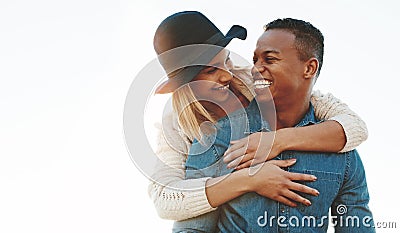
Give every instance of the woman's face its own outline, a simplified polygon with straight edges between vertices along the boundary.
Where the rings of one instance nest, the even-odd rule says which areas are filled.
[[[233,78],[232,73],[228,70],[232,69],[232,63],[229,57],[229,50],[224,49],[213,58],[207,66],[190,82],[190,86],[192,89],[196,97],[200,101],[205,101],[220,105],[229,100],[232,93],[229,89],[229,85]]]

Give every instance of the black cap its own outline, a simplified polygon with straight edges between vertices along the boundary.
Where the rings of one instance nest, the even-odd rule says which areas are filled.
[[[244,27],[237,25],[232,26],[226,35],[225,35],[207,18],[201,13],[196,11],[185,11],[176,13],[163,20],[157,29],[154,38],[154,48],[158,56],[159,61],[168,75],[168,80],[164,82],[157,87],[156,92],[160,94],[172,92],[182,85],[191,81],[202,69],[201,65],[207,64],[225,47],[226,47],[233,38],[245,39],[247,35],[247,31]],[[180,68],[184,68],[177,73],[170,74]]]

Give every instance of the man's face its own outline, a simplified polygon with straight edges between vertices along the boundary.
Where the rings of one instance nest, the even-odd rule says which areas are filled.
[[[299,59],[298,52],[294,46],[295,36],[291,33],[283,30],[273,29],[263,33],[257,42],[253,58],[254,66],[252,70],[252,73],[255,84],[255,93],[256,91],[258,101],[270,101],[272,96],[276,104],[277,103],[296,100],[297,96],[305,93],[300,90],[304,82],[305,63]]]

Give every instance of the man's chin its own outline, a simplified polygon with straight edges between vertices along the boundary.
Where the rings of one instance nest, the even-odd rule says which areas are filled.
[[[272,95],[269,90],[268,88],[264,88],[262,89],[255,89],[256,97],[255,97],[258,102],[262,101],[263,102],[269,101],[273,101],[273,99]]]
[[[272,96],[268,95],[256,95],[256,97],[255,97],[258,103],[267,102],[272,102],[273,100]]]

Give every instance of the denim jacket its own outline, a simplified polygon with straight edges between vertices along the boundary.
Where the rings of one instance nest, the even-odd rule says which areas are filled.
[[[188,220],[182,229],[191,229],[180,232],[322,232],[326,232],[330,221],[334,219],[336,232],[360,232],[364,233],[374,232],[372,214],[368,208],[369,196],[364,169],[360,158],[356,150],[342,154],[332,153],[322,153],[291,151],[286,151],[280,154],[276,159],[282,159],[297,158],[297,163],[286,170],[293,172],[312,174],[318,178],[316,182],[299,182],[320,191],[320,195],[316,197],[309,195],[301,194],[313,203],[308,207],[301,204],[294,208],[282,204],[254,193],[247,193],[219,207],[216,211]],[[196,156],[189,155],[187,162],[187,178],[195,178],[203,176],[218,176],[230,173],[220,158],[229,145],[229,141],[245,136],[249,133],[258,131],[268,126],[259,117],[258,109],[250,104],[246,112],[258,113],[258,116],[250,116],[249,124],[243,129],[243,123],[232,121],[233,128],[239,128],[238,132],[245,131],[240,135],[227,133],[226,128],[218,128],[215,138],[215,143],[205,151],[203,146],[198,159],[192,159]],[[311,103],[309,110],[304,117],[296,126],[299,127],[317,123]],[[193,143],[191,152],[198,153],[201,147]],[[212,164],[205,173],[195,171],[204,168]],[[328,217],[330,209],[332,217]]]
[[[194,140],[190,149],[186,163],[186,179],[205,177],[216,177],[230,173],[234,169],[228,169],[226,165],[222,160],[223,155],[232,140],[240,139],[254,132],[260,131],[263,128],[267,128],[261,117],[257,103],[254,98],[247,107],[235,111],[217,121],[215,125],[215,132],[207,135],[204,135],[201,142]],[[220,208],[216,210],[191,219],[175,222],[173,228],[173,232],[216,232]]]
[[[320,195],[316,197],[310,195],[300,194],[312,201],[312,205],[308,207],[301,204],[294,208],[263,197],[255,193],[249,193],[241,196],[223,205],[220,209],[220,216],[218,226],[219,232],[303,232],[326,232],[330,221],[334,220],[335,232],[363,233],[374,232],[372,214],[368,207],[369,197],[364,168],[358,152],[354,150],[343,154],[314,152],[284,151],[276,159],[283,159],[296,158],[297,162],[286,170],[293,172],[312,174],[318,178],[316,182],[300,182],[319,191]],[[310,105],[309,111],[297,125],[299,127],[317,123],[312,105]],[[330,209],[332,218],[328,218]]]

